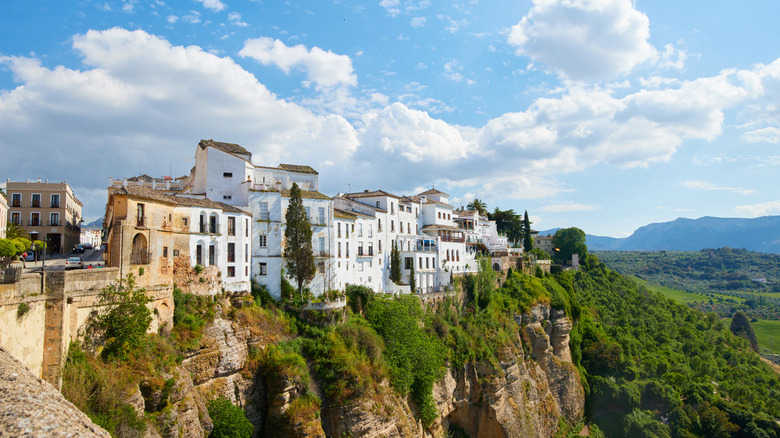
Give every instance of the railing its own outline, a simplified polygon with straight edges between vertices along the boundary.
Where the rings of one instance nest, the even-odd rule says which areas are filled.
[[[40,201],[32,201],[31,207],[38,208],[40,208],[41,204]]]
[[[131,252],[131,264],[148,264],[150,257],[149,251],[145,250],[139,250]]]
[[[41,221],[39,220],[29,220],[28,222],[28,226],[41,226]]]
[[[445,236],[441,236],[441,240],[444,242],[449,242],[462,243],[465,241],[464,237]]]
[[[12,205],[10,206],[15,207],[21,207],[21,201],[12,201]]]
[[[58,203],[51,203],[50,208],[59,208],[60,206],[61,205],[57,202]]]
[[[48,226],[60,226],[60,221],[56,220],[54,221],[48,221]]]
[[[15,283],[21,279],[22,269],[21,267],[8,267],[0,271],[0,284],[4,284]]]

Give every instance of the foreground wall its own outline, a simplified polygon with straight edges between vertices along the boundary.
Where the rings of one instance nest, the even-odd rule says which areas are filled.
[[[59,388],[60,374],[69,343],[78,339],[91,313],[98,308],[100,291],[105,287],[120,280],[118,267],[46,273],[45,287],[41,290],[41,273],[24,274],[18,283],[0,284],[0,346],[6,350],[39,377]],[[157,331],[162,326],[172,325],[173,304],[172,287],[161,286],[147,289],[147,293],[154,299],[149,308],[156,311],[151,330]],[[28,309],[21,315],[20,309]]]

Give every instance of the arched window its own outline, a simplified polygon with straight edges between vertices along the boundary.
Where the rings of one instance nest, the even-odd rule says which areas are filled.
[[[218,217],[216,213],[212,213],[209,218],[209,233],[214,234],[215,234],[219,233],[218,222]]]
[[[206,216],[205,212],[201,212],[199,218],[199,233],[206,233]]]
[[[132,243],[131,258],[131,264],[149,264],[149,259],[148,246],[146,237],[143,234],[139,233],[134,236]]]
[[[215,242],[211,242],[209,245],[209,252],[208,257],[209,265],[216,265],[217,263],[217,246]]]

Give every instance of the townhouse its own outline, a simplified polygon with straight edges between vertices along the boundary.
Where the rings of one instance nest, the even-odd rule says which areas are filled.
[[[47,180],[43,181],[39,177],[38,181],[13,182],[9,180],[3,185],[10,204],[8,210],[8,220],[12,223],[22,226],[29,234],[30,241],[40,240],[45,242],[47,253],[65,254],[71,251],[74,246],[79,243],[82,218],[81,214],[83,205],[75,196],[68,182],[51,183]]]

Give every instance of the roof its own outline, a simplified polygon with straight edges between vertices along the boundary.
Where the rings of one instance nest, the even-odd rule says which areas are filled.
[[[201,140],[198,145],[204,150],[208,147],[214,147],[214,148],[227,153],[241,155],[247,155],[251,157],[251,153],[244,148],[237,144],[217,142],[210,139],[208,140]]]
[[[350,193],[344,194],[344,197],[349,198],[359,198],[374,197],[378,197],[387,196],[395,198],[400,199],[400,197],[396,195],[380,190],[372,191],[368,190],[364,190],[363,192]]]
[[[330,200],[333,199],[317,191],[313,191],[301,190],[302,198],[311,199],[315,199]],[[275,192],[280,193],[284,197],[290,197],[290,191],[285,189],[278,190],[276,189],[267,189],[263,190],[257,190],[263,192]]]
[[[438,190],[434,188],[431,189],[426,191],[419,194],[418,195],[418,196],[437,195],[449,196],[448,194]]]
[[[450,207],[450,208],[454,209],[455,208],[451,205],[447,203],[438,201],[434,199],[426,197],[425,202],[421,202],[421,197],[426,195],[420,194],[422,195],[414,196],[411,198],[416,202],[420,202],[424,204],[433,204]]]
[[[423,231],[430,230],[445,230],[463,232],[464,230],[460,228],[448,225],[432,224],[430,224],[423,227],[422,228]]]
[[[145,187],[137,186],[130,186],[126,187],[110,187],[108,190],[110,195],[129,196],[136,198],[146,199],[168,204],[181,206],[210,208],[219,209],[227,212],[245,214],[251,214],[234,206],[206,199],[194,198],[180,196],[170,195],[160,191]]]
[[[311,167],[304,165],[284,164],[280,164],[278,169],[299,173],[304,173],[318,175],[318,172]]]
[[[358,216],[352,212],[347,211],[335,208],[334,209],[334,218],[339,219],[351,220],[355,220]]]

